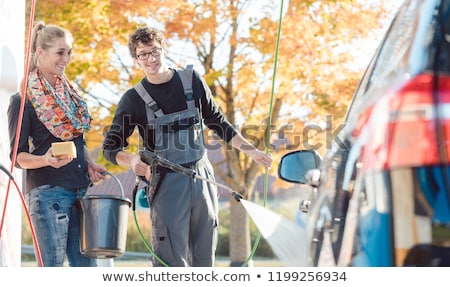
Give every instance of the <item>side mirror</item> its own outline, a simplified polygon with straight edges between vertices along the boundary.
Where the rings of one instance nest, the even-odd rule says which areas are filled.
[[[307,177],[308,171],[319,168],[322,160],[320,156],[316,151],[312,150],[299,150],[286,154],[282,157],[278,167],[278,176],[282,179],[289,182],[304,184],[309,184],[309,181],[307,181]]]

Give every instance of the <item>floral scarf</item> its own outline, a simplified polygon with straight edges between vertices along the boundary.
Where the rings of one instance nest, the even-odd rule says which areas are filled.
[[[73,139],[90,130],[90,124],[92,119],[88,111],[86,102],[81,98],[65,76],[57,76],[57,82],[54,90],[40,72],[36,69],[29,74],[28,80],[27,97],[31,102],[40,121],[42,122],[52,135],[64,141]]]

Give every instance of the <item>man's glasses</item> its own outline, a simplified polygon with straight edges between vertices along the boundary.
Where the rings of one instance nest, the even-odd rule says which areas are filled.
[[[148,59],[151,54],[154,57],[156,57],[162,54],[162,48],[156,48],[148,52],[137,55],[137,57],[140,61],[144,61]]]

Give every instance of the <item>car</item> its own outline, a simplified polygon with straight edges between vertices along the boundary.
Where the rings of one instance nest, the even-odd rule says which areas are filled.
[[[450,266],[450,0],[405,0],[399,8],[357,86],[345,118],[345,123],[322,158],[313,150],[291,151],[283,156],[278,166],[278,177],[286,181],[309,185],[313,190],[309,199],[300,203],[307,231],[307,266],[377,266],[381,267],[402,266]]]

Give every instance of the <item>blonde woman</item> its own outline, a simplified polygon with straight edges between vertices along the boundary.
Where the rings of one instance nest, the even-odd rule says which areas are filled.
[[[104,179],[105,168],[94,161],[85,145],[84,134],[90,130],[91,117],[86,103],[80,96],[65,75],[65,70],[71,59],[73,38],[70,32],[60,27],[53,25],[46,26],[43,22],[38,22],[33,29],[32,50],[32,62],[29,70],[23,117],[20,133],[16,134],[21,102],[21,98],[19,93],[12,96],[8,110],[8,116],[11,148],[12,152],[19,136],[18,147],[15,165],[19,168],[26,170],[26,186],[25,197],[35,230],[42,260],[44,266],[63,266],[66,256],[70,266],[96,266],[96,260],[81,254],[79,242],[80,238],[80,208],[76,200],[84,195],[89,184]],[[73,141],[76,152],[65,156],[53,156],[52,143]]]

